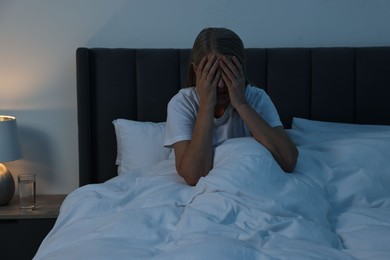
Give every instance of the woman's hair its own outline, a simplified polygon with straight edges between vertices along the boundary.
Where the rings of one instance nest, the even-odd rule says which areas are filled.
[[[196,85],[196,76],[194,70],[194,65],[198,65],[203,57],[207,55],[212,52],[218,53],[223,55],[236,56],[240,62],[244,67],[244,74],[245,72],[245,68],[244,64],[245,60],[244,53],[244,46],[242,41],[238,35],[232,31],[228,29],[224,28],[205,28],[200,32],[195,40],[192,50],[191,49],[190,62],[188,68],[188,80],[187,87],[194,86]],[[246,77],[246,73],[244,76]]]

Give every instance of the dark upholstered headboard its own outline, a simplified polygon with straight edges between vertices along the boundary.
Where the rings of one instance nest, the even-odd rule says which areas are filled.
[[[267,91],[277,108],[285,127],[289,127],[293,116],[319,120],[354,123],[390,124],[390,47],[333,48],[258,48],[246,49],[246,60],[247,74],[250,81]],[[115,164],[116,152],[116,139],[112,121],[117,118],[145,121],[165,121],[167,104],[171,97],[185,84],[190,49],[138,49],[78,48],[77,53],[77,83],[80,185],[102,182],[118,174]]]

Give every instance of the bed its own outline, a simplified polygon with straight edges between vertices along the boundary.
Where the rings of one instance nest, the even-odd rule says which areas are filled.
[[[252,83],[266,90],[276,106],[288,134],[297,146],[300,154],[294,174],[285,174],[275,162],[269,152],[250,137],[231,139],[214,148],[214,168],[193,187],[186,185],[175,171],[173,151],[162,146],[168,101],[186,82],[189,49],[171,49],[81,48],[77,49],[77,81],[80,187],[68,195],[62,206],[56,223],[41,245],[34,259],[294,259],[390,259],[390,102],[390,47],[330,47],[324,48],[249,48],[245,50],[247,76]]]

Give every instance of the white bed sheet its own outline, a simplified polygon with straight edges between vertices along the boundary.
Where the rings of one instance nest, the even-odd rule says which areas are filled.
[[[364,136],[329,134],[310,134],[290,129],[289,134],[298,145],[300,154],[295,173],[287,174],[283,172],[266,149],[251,138],[232,138],[216,148],[213,170],[194,187],[188,187],[176,173],[173,158],[163,161],[151,167],[134,170],[101,184],[88,185],[80,188],[68,195],[61,208],[61,212],[54,227],[45,239],[34,259],[272,259],[390,259],[390,249],[386,242],[390,240],[390,133]]]

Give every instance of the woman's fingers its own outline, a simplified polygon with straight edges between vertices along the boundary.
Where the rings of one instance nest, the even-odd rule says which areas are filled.
[[[207,61],[207,57],[203,57],[197,66],[195,63],[194,66],[197,78],[198,77],[202,75],[202,73],[203,69]]]
[[[211,84],[212,86],[216,86],[218,83],[221,77],[222,71],[221,73],[221,69],[218,69],[216,73],[215,74],[214,78],[212,80]]]
[[[221,66],[225,73],[230,79],[231,80],[238,77],[239,75],[239,71],[236,66],[231,59],[225,56],[223,56],[221,64]]]
[[[243,78],[244,76],[244,72],[243,67],[238,58],[234,56],[232,56],[232,58],[225,56],[222,59],[221,66],[226,76],[227,77],[228,77],[230,81],[233,81],[238,78]]]
[[[202,58],[199,64],[196,68],[195,70],[196,70],[197,75],[202,77],[212,79],[219,66],[219,61],[216,57],[215,55],[211,56],[206,56]]]
[[[221,76],[226,85],[229,90],[230,101],[233,107],[237,108],[242,104],[246,102],[245,95],[245,78],[242,65],[238,59],[234,56],[231,58],[224,56],[221,62],[222,76]]]
[[[232,59],[238,70],[239,75],[242,76],[244,75],[244,72],[243,67],[238,58],[234,56],[233,55]]]
[[[217,77],[219,73],[218,72],[220,71],[220,67],[219,63],[220,63],[218,59],[215,59],[212,66],[209,71],[208,75],[209,79],[212,83],[214,86],[214,82],[213,84],[215,78]]]
[[[209,60],[205,66],[203,72],[203,73],[210,81],[213,79],[216,72],[219,66],[219,61],[214,54]]]
[[[226,83],[240,82],[245,78],[244,73],[243,67],[238,58],[234,56],[232,58],[226,57],[228,56],[224,56],[221,60],[221,67],[223,71],[223,79],[224,79]]]
[[[221,74],[220,70],[219,59],[215,56],[206,56],[201,59],[199,65],[196,69],[196,87],[198,91],[201,100],[206,104],[210,103],[215,104],[216,98],[216,88]]]
[[[223,80],[227,86],[230,86],[231,81],[229,77],[226,75],[225,71],[222,71],[221,76]]]

